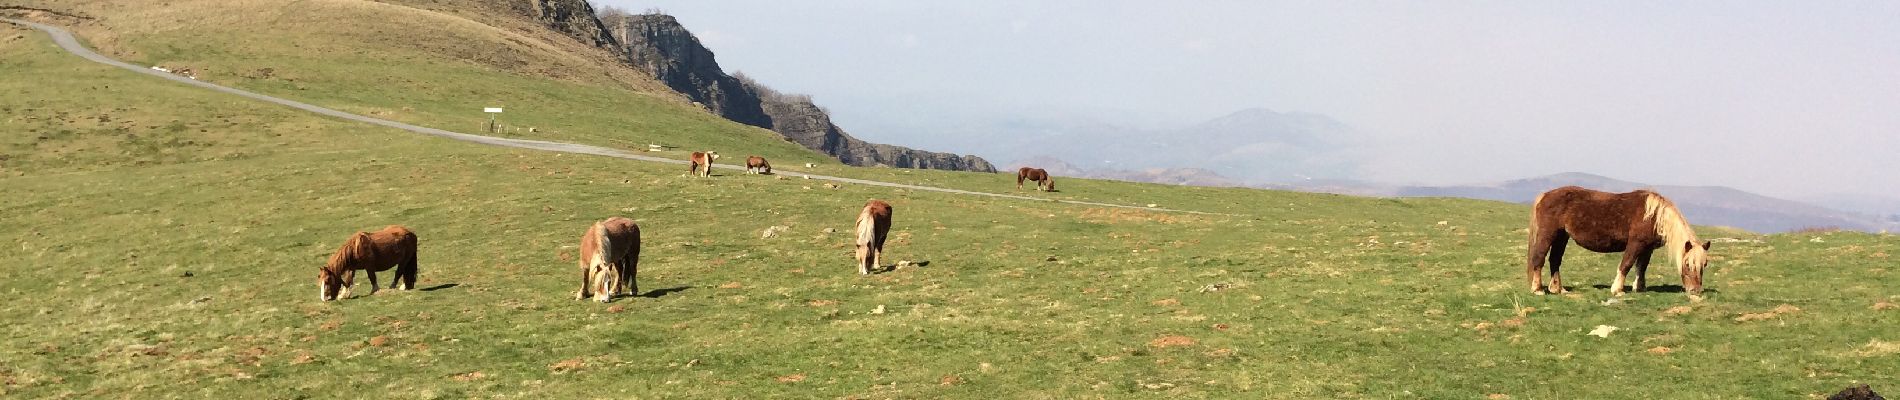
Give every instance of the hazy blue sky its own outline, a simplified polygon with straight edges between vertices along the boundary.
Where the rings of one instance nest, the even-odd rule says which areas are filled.
[[[896,143],[943,143],[920,127],[953,118],[1082,117],[1133,125],[1182,126],[1250,107],[1328,114],[1378,139],[1371,179],[1407,183],[1470,183],[1578,170],[1649,183],[1725,185],[1789,198],[1816,191],[1900,194],[1900,2],[1608,2],[1604,1],[1310,2],[955,1],[951,2],[821,1],[595,1],[636,11],[655,7],[676,16],[714,50],[726,70],[740,70],[782,91],[812,94],[848,132],[867,139]]]

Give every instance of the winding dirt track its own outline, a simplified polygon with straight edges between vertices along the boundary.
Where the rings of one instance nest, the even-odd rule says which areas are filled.
[[[337,118],[399,129],[421,134],[490,145],[568,153],[593,155],[661,163],[684,164],[685,160],[648,156],[610,148],[562,142],[501,138],[455,132],[355,114],[291,100],[205,82],[117,60],[100,54],[84,46],[68,31],[60,27],[15,19],[0,18],[0,20],[37,29],[46,33],[64,50],[89,60],[176,82],[272,103]],[[1015,195],[972,191],[800,173],[812,179],[965,195],[1037,201],[1049,201],[1069,204],[1199,214],[1217,214],[1194,211],[1081,201],[1061,200]],[[739,165],[714,165],[727,170],[743,170]]]

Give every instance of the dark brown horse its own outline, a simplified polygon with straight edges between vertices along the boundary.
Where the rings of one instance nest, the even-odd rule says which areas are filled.
[[[391,287],[406,290],[414,289],[418,271],[416,263],[417,245],[416,235],[404,226],[392,225],[375,232],[357,232],[347,239],[320,270],[318,282],[321,300],[326,301],[350,297],[356,270],[366,271],[372,287],[372,294],[378,290],[375,273],[395,267],[395,276],[391,282]]]
[[[712,162],[716,160],[719,156],[716,152],[709,151],[703,152],[692,152],[689,157],[689,175],[707,177],[711,177]]]
[[[1025,180],[1037,182],[1037,190],[1042,191],[1055,191],[1055,184],[1052,176],[1048,174],[1046,170],[1038,168],[1023,167],[1019,169],[1017,178],[1018,182],[1018,190],[1021,190]]]
[[[866,275],[870,273],[871,268],[881,266],[881,257],[886,240],[886,236],[892,225],[892,208],[889,203],[874,199],[868,202],[857,218],[857,224],[856,257],[861,274]]]
[[[749,156],[746,161],[746,170],[748,173],[761,174],[772,174],[772,169],[768,161],[762,157],[754,155],[755,156]]]
[[[640,248],[640,231],[638,225],[630,219],[619,217],[611,217],[605,220],[592,224],[581,238],[579,263],[581,268],[582,284],[576,298],[584,299],[592,295],[598,302],[609,302],[613,296],[624,294],[630,295],[637,294],[637,267]]]
[[[1698,240],[1690,225],[1671,201],[1653,192],[1642,190],[1620,194],[1596,191],[1574,186],[1568,186],[1546,192],[1535,199],[1531,217],[1527,263],[1527,274],[1531,290],[1538,295],[1546,293],[1540,281],[1543,263],[1548,259],[1551,272],[1550,292],[1564,293],[1559,270],[1568,241],[1575,240],[1580,247],[1599,253],[1622,252],[1623,257],[1612,286],[1614,296],[1624,293],[1626,276],[1634,266],[1636,273],[1635,290],[1646,290],[1646,270],[1654,250],[1663,249],[1680,271],[1686,292],[1693,295],[1702,292],[1702,273],[1708,262],[1709,242]]]

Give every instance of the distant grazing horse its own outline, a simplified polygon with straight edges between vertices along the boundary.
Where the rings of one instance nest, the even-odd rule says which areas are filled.
[[[418,271],[416,262],[417,248],[417,237],[411,230],[399,225],[392,225],[375,232],[357,232],[348,239],[320,270],[318,282],[321,300],[326,301],[350,297],[356,270],[367,271],[372,288],[372,295],[377,289],[376,272],[396,267],[395,275],[390,286],[404,290],[414,289]]]
[[[611,217],[602,221],[592,224],[582,236],[579,262],[583,281],[576,298],[584,299],[592,295],[597,302],[608,302],[614,295],[627,294],[637,294],[637,267],[640,248],[640,231],[636,223],[630,219],[619,217]]]
[[[1053,177],[1048,174],[1046,170],[1038,168],[1023,167],[1018,170],[1018,190],[1022,190],[1022,185],[1025,180],[1037,182],[1037,190],[1042,191],[1055,191],[1055,186]]]
[[[892,208],[889,203],[874,199],[869,201],[857,218],[857,224],[856,257],[861,274],[868,275],[873,267],[881,266],[881,257],[887,234],[892,224]]]
[[[746,161],[746,169],[748,173],[761,174],[772,174],[772,168],[765,158],[758,156],[749,156]]]
[[[720,156],[715,152],[709,150],[704,152],[695,152],[691,153],[689,161],[689,175],[711,177],[712,162],[716,160]]]
[[[1623,257],[1612,286],[1613,295],[1624,294],[1626,276],[1634,265],[1636,271],[1635,290],[1641,291],[1646,289],[1646,270],[1654,250],[1663,249],[1679,269],[1685,290],[1691,295],[1702,292],[1702,273],[1708,262],[1709,242],[1699,240],[1690,225],[1671,201],[1653,192],[1642,190],[1620,194],[1596,191],[1574,186],[1568,186],[1542,193],[1534,202],[1530,225],[1527,273],[1530,286],[1535,294],[1544,294],[1545,290],[1540,282],[1542,265],[1547,255],[1551,272],[1550,292],[1565,293],[1560,276],[1562,257],[1568,241],[1573,239],[1583,248],[1600,253],[1623,252]]]

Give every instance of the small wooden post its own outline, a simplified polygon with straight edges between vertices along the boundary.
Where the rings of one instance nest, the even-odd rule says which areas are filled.
[[[496,121],[496,116],[504,110],[500,107],[485,107],[483,111],[491,116],[487,126],[487,131],[492,134],[499,132],[499,127]]]

